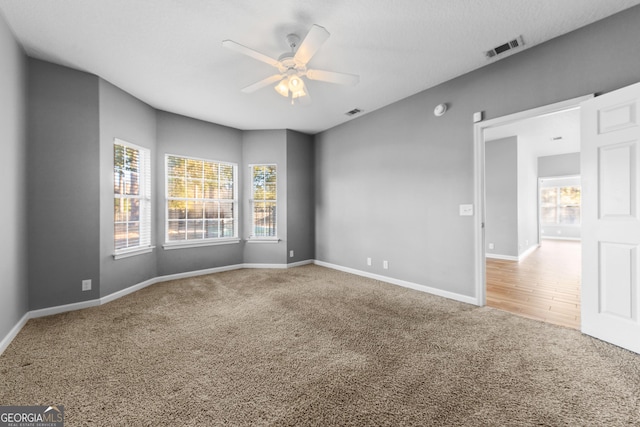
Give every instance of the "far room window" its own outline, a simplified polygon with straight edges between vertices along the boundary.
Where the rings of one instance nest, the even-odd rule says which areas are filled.
[[[150,160],[150,151],[146,149],[115,138],[114,143],[114,242],[116,255],[138,249],[149,248],[151,239]]]
[[[252,189],[252,208],[253,212],[252,231],[252,238],[277,238],[277,176],[276,165],[272,164],[265,164],[263,165],[251,165]]]
[[[551,225],[581,225],[581,186],[559,186],[557,187],[545,187],[541,188],[540,198],[541,212],[541,220],[542,224]]]
[[[237,164],[171,155],[166,155],[166,242],[214,242],[238,237],[237,180]]]

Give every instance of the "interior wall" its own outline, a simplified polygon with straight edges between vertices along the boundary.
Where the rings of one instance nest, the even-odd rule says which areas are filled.
[[[162,276],[238,264],[243,263],[243,249],[241,243],[166,250],[162,246],[165,236],[165,220],[166,216],[165,193],[165,154],[171,154],[217,161],[236,163],[238,167],[239,188],[242,188],[242,131],[227,127],[157,110],[156,119],[156,146],[155,163],[151,164],[156,171],[156,185],[152,192],[155,199],[157,246],[156,250],[158,275]],[[238,229],[242,237],[242,223]],[[238,191],[239,197],[242,197],[242,192]]]
[[[538,177],[542,178],[545,177],[554,177],[580,175],[580,153],[569,153],[565,154],[538,157]]]
[[[292,263],[314,259],[315,239],[315,229],[314,210],[315,204],[314,181],[313,137],[289,130],[287,134],[287,182],[287,229],[288,251],[293,250],[293,258],[288,253],[287,258],[288,263]]]
[[[518,202],[518,191],[519,187],[518,172],[518,154],[519,148],[517,136],[504,138],[485,142],[485,251],[487,256],[516,257],[519,255],[518,247],[518,219],[519,215]]]
[[[243,212],[243,229],[242,238],[247,239],[251,233],[252,225],[252,206],[250,202],[251,194],[251,178],[249,164],[277,164],[276,187],[277,200],[276,217],[276,230],[280,241],[266,243],[246,242],[244,246],[244,262],[251,264],[283,264],[287,262],[287,181],[287,130],[257,130],[255,131],[244,131],[242,137],[243,165],[240,172],[243,183],[243,196],[241,200],[241,212]]]
[[[473,112],[483,111],[486,120],[589,94],[607,92],[635,83],[639,80],[640,58],[636,51],[640,41],[637,24],[640,20],[640,7],[635,7],[601,21],[501,60],[324,132],[316,135],[316,258],[325,262],[424,285],[470,297],[475,297],[474,221],[472,217],[458,215],[459,205],[472,203],[474,197],[473,130]],[[432,113],[434,106],[445,101],[450,108],[444,116],[437,118]],[[389,259],[389,270],[382,270],[380,259]],[[375,263],[370,268],[365,261],[371,255]]]
[[[28,59],[28,163],[29,167],[27,205],[28,230],[29,296],[31,310],[89,300],[99,297],[100,276],[99,255],[100,228],[99,211],[100,198],[99,167],[99,131],[98,78],[93,75],[34,59]],[[83,292],[81,284],[84,279],[92,279],[92,290]]]
[[[3,184],[3,206],[0,210],[0,223],[4,224],[2,235],[3,244],[0,250],[0,270],[3,276],[0,285],[0,342],[19,321],[29,309],[27,273],[27,206],[25,193],[27,189],[26,180],[27,175],[26,152],[27,139],[26,134],[27,112],[26,108],[27,88],[27,71],[26,58],[0,14],[0,88],[0,141],[2,141],[3,165],[0,169],[0,180]]]
[[[157,276],[156,254],[158,247],[153,252],[116,260],[113,258],[114,250],[113,203],[113,157],[114,137],[151,150],[152,160],[156,155],[156,127],[155,110],[141,101],[106,81],[99,79],[100,143],[100,289],[100,296],[103,297]],[[155,191],[157,172],[157,167],[151,167],[152,191]],[[154,247],[158,243],[155,233],[151,233],[151,243]],[[156,209],[152,209],[152,224],[156,224]]]
[[[534,152],[534,141],[519,137],[518,140],[518,157],[517,161],[518,177],[518,256],[522,255],[529,250],[536,247],[539,243],[538,222],[538,201],[537,158]]]

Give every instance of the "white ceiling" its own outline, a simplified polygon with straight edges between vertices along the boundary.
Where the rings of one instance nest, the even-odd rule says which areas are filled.
[[[96,74],[156,108],[241,129],[291,129],[313,134],[350,120],[344,113],[355,108],[369,112],[488,64],[483,52],[522,34],[526,49],[640,3],[640,0],[352,0],[51,0],[0,0],[0,10],[28,55]],[[287,100],[268,87],[252,94],[241,93],[239,89],[275,73],[271,66],[221,47],[222,40],[230,39],[276,58],[289,49],[284,37],[292,32],[304,36],[313,23],[325,27],[332,35],[309,63],[309,67],[360,75],[360,83],[353,88],[315,81],[307,82],[313,101],[310,106],[290,106]]]
[[[518,136],[518,140],[526,144],[528,153],[535,157],[580,152],[580,110],[576,108],[570,110],[527,119],[487,129],[484,134],[485,142],[512,136]]]

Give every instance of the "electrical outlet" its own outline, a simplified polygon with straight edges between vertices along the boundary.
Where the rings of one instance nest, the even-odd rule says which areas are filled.
[[[383,263],[383,269],[388,269],[389,267],[388,261],[386,260],[384,260]]]
[[[82,291],[87,291],[91,290],[92,286],[92,282],[91,279],[85,279],[87,280],[82,280]]]
[[[493,250],[494,248],[494,243],[489,243],[488,245],[489,249]]]
[[[370,266],[372,265],[372,260],[369,256],[367,259],[367,265]]]
[[[290,250],[289,255],[291,258],[294,257],[294,250]]]
[[[462,204],[460,205],[459,206],[459,215],[462,216],[473,216],[473,205],[471,204]]]

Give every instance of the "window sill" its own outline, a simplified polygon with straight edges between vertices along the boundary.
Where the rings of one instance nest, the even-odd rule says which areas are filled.
[[[236,244],[240,242],[240,238],[229,238],[225,239],[214,240],[204,241],[172,242],[167,242],[163,244],[163,250],[169,250],[180,249],[202,247],[232,244]]]
[[[250,237],[247,239],[247,243],[278,243],[282,240],[277,237]]]
[[[113,254],[113,258],[116,260],[130,257],[148,253],[152,252],[155,248],[155,246],[149,246],[149,247],[130,249],[119,252]]]

